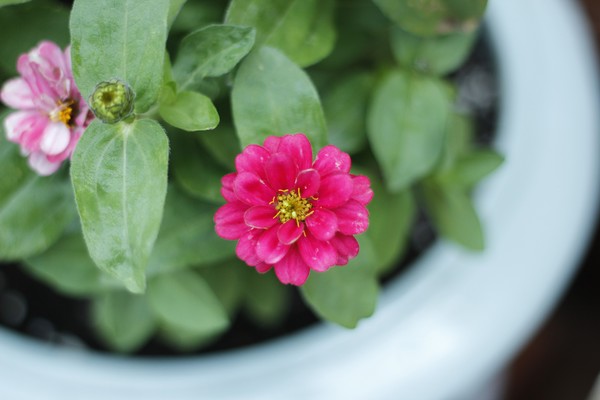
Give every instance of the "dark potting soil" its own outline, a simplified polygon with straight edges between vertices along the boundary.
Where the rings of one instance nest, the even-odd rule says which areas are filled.
[[[0,265],[0,324],[4,327],[43,341],[65,346],[91,349],[102,352],[108,351],[95,334],[88,317],[89,304],[85,301],[73,299],[62,295],[31,277],[16,264]],[[468,62],[451,77],[459,86],[458,109],[474,116],[476,128],[476,143],[483,145],[489,145],[493,142],[498,112],[497,72],[494,68],[495,64],[490,49],[485,40],[481,39],[477,44]],[[296,290],[290,290],[292,298],[289,312],[280,325],[269,329],[257,326],[241,313],[235,320],[231,329],[211,345],[191,354],[206,353],[232,349],[259,343],[303,329],[319,321],[304,304]],[[402,273],[436,240],[436,235],[425,214],[420,213],[411,232],[408,248],[399,266],[389,276],[385,277],[384,282]],[[177,353],[154,338],[135,354],[139,356],[150,356],[171,355]]]

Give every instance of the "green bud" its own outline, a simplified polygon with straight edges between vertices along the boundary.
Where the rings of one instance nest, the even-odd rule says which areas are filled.
[[[97,118],[106,123],[115,123],[124,119],[130,115],[133,111],[134,101],[135,95],[132,89],[125,83],[118,80],[112,80],[107,82],[105,81],[97,84],[94,91],[90,97],[89,101],[92,111]]]

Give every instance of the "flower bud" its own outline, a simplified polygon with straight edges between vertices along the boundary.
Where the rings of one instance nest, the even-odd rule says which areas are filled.
[[[98,83],[89,100],[90,106],[95,116],[102,121],[106,123],[115,123],[122,120],[127,117],[133,112],[134,100],[135,95],[132,89],[124,82],[117,80],[111,80]]]

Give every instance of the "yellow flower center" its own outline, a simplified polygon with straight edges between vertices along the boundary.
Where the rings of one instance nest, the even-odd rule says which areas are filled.
[[[67,127],[71,127],[71,121],[73,110],[72,106],[74,103],[74,101],[70,99],[65,102],[59,101],[58,106],[50,115],[50,119],[54,122],[60,122],[64,123]]]
[[[297,192],[287,190],[279,190],[281,193],[272,199],[271,205],[277,203],[275,208],[278,211],[274,218],[279,218],[281,223],[285,223],[293,218],[297,225],[313,213],[311,204],[308,199],[302,198],[298,188]]]

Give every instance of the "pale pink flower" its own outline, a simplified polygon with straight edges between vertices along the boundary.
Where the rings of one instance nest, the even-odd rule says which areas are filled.
[[[6,117],[4,121],[4,126],[8,140],[20,144],[22,154],[27,156],[31,168],[41,175],[48,175],[54,173],[64,161],[70,157],[82,133],[94,117],[76,87],[72,73],[69,47],[64,52],[55,44],[45,40],[28,53],[22,55],[18,58],[17,67],[20,77],[11,79],[4,84],[0,93],[1,100],[10,107],[17,110]]]
[[[322,272],[335,265],[344,265],[359,253],[359,245],[354,236],[365,231],[369,222],[366,204],[370,202],[373,196],[368,177],[349,174],[351,163],[349,155],[330,145],[321,149],[313,163],[311,144],[303,133],[279,137],[271,136],[266,139],[263,146],[249,144],[236,159],[236,172],[223,176],[221,192],[227,203],[215,213],[216,232],[223,238],[237,241],[236,255],[259,272],[263,273],[274,267],[276,276],[283,284],[303,285],[311,270]]]

